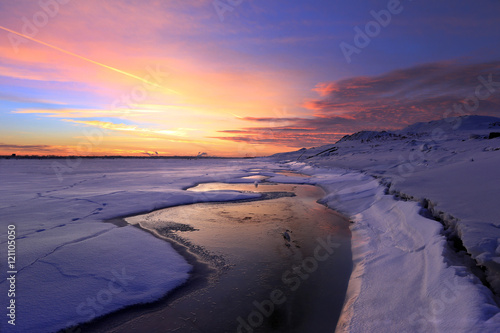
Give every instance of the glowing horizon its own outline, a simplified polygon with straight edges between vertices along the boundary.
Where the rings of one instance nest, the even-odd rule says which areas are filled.
[[[450,0],[439,4],[401,3],[402,10],[365,45],[356,44],[354,27],[361,27],[374,18],[370,12],[384,10],[388,2],[363,2],[357,5],[316,0],[299,4],[281,0],[271,3],[255,3],[247,1],[229,11],[217,13],[210,0],[185,1],[180,3],[145,1],[139,4],[133,0],[100,2],[96,0],[61,3],[55,0],[42,3],[27,1],[6,2],[0,5],[0,101],[1,155],[136,155],[140,156],[157,152],[162,155],[196,155],[201,152],[214,156],[261,156],[334,142],[345,134],[363,130],[397,129],[414,122],[438,119],[456,102],[464,99],[477,83],[477,76],[493,74],[495,82],[500,81],[499,62],[500,51],[490,41],[499,39],[500,29],[490,29],[499,24],[494,14],[500,5],[492,2],[480,7],[469,4],[450,7]],[[495,94],[475,114],[496,115],[500,101]],[[89,149],[85,133],[100,133],[102,140]],[[341,46],[346,43],[358,49],[347,57]]]

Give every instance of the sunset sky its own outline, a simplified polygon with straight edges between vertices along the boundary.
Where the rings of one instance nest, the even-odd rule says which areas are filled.
[[[397,129],[418,121],[428,121],[464,113],[500,116],[500,84],[490,83],[491,94],[472,111],[453,110],[454,104],[466,101],[481,83],[480,77],[487,81],[500,82],[500,0],[469,1],[386,1],[194,0],[18,0],[0,1],[0,154],[113,155],[195,155],[201,152],[221,156],[257,156],[332,143],[344,135],[361,130]]]

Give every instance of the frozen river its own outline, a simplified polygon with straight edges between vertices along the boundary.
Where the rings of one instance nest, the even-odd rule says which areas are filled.
[[[263,194],[262,198],[239,201],[203,203],[176,206],[141,215],[125,218],[128,223],[139,226],[173,243],[194,267],[190,280],[169,297],[146,309],[125,310],[102,320],[92,327],[90,331],[131,332],[169,332],[288,332],[318,332],[334,330],[341,311],[352,267],[351,259],[349,223],[344,217],[316,202],[326,194],[317,186],[263,182],[258,184],[224,183],[204,183],[187,189],[195,192],[220,191],[231,191],[252,192]],[[255,175],[244,178],[260,180],[266,177]],[[161,255],[155,252],[144,255]],[[286,231],[290,239],[283,237]]]

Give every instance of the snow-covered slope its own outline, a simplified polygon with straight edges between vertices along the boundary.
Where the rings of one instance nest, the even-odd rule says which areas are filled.
[[[486,278],[492,289],[500,293],[500,206],[498,202],[500,183],[498,168],[500,164],[500,138],[487,139],[492,132],[500,132],[500,118],[476,116],[470,116],[416,124],[395,132],[362,132],[345,137],[335,144],[290,153],[278,154],[273,157],[307,173],[316,174],[316,181],[334,194],[327,201],[329,205],[343,211],[357,222],[353,226],[353,249],[357,256],[357,269],[351,279],[348,307],[355,315],[354,320],[344,317],[343,326],[356,331],[365,331],[374,320],[387,320],[381,327],[386,330],[397,326],[402,331],[498,331],[500,324],[497,307],[492,300],[491,292],[474,277],[450,261],[454,256],[446,254],[447,247],[440,231],[440,224],[416,215],[419,209],[415,204],[385,198],[378,183],[387,184],[390,193],[421,203],[446,224],[447,230],[442,232],[450,239],[458,235],[466,250],[478,264],[486,268]],[[449,304],[445,302],[446,281],[454,287],[453,296],[459,288],[461,296]],[[393,311],[402,316],[413,316],[410,320],[398,326],[397,317],[380,313]],[[461,283],[472,284],[476,290],[460,289]],[[366,177],[361,183],[355,177]],[[401,286],[419,290],[403,290]],[[384,282],[381,277],[395,280]]]
[[[302,177],[301,181],[321,185],[328,193],[323,202],[351,217],[352,245],[354,270],[351,276],[343,312],[337,327],[337,332],[435,332],[498,332],[500,328],[500,311],[493,298],[491,291],[482,284],[478,278],[465,268],[455,256],[444,254],[448,249],[445,237],[441,234],[442,224],[420,215],[421,207],[415,202],[398,200],[392,195],[386,194],[385,187],[380,185],[377,179],[359,172],[336,169],[314,167],[301,162],[286,162],[287,166],[295,170],[312,175],[311,179]],[[275,181],[287,181],[282,177],[275,177]]]

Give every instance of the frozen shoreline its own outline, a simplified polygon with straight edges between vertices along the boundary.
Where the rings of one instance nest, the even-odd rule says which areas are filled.
[[[389,186],[389,193],[401,193],[405,197],[428,205],[434,217],[444,222],[450,237],[460,239],[467,252],[480,265],[486,267],[486,279],[496,294],[500,295],[500,224],[498,220],[500,213],[500,207],[497,200],[500,186],[497,167],[500,162],[500,139],[488,139],[490,133],[500,127],[500,118],[477,116],[469,116],[415,124],[405,129],[394,132],[362,132],[347,136],[335,144],[331,145],[275,155],[274,160],[302,161],[317,167],[351,170],[375,177],[383,184]]]
[[[343,315],[337,327],[338,332],[395,331],[402,332],[409,331],[436,332],[453,331],[482,332],[500,330],[500,314],[489,290],[465,268],[445,261],[446,241],[441,234],[442,226],[436,221],[427,219],[419,214],[421,208],[414,202],[397,201],[390,195],[385,194],[385,188],[375,179],[361,173],[346,170],[317,168],[301,163],[290,162],[291,169],[314,176],[310,179],[329,191],[324,200],[330,207],[351,217],[354,222],[351,226],[354,268],[350,281]],[[397,280],[387,279],[389,275]]]
[[[344,322],[339,330],[362,332],[367,330],[394,331],[459,331],[476,332],[500,330],[499,308],[492,291],[483,285],[465,263],[468,254],[454,252],[448,248],[448,239],[456,237],[477,264],[486,267],[487,285],[498,293],[500,289],[500,243],[498,193],[500,186],[497,168],[500,158],[500,140],[488,139],[489,133],[498,129],[500,118],[471,116],[416,124],[395,132],[362,132],[347,136],[335,144],[276,155],[271,159],[290,165],[294,169],[314,176],[313,179],[330,193],[325,200],[331,207],[351,216],[356,223],[352,224],[355,267],[351,281]],[[448,226],[445,232],[440,222],[421,216],[419,202],[428,205],[432,215]],[[393,194],[408,198],[413,201],[394,200]],[[397,280],[383,281],[386,276],[397,277]]]

